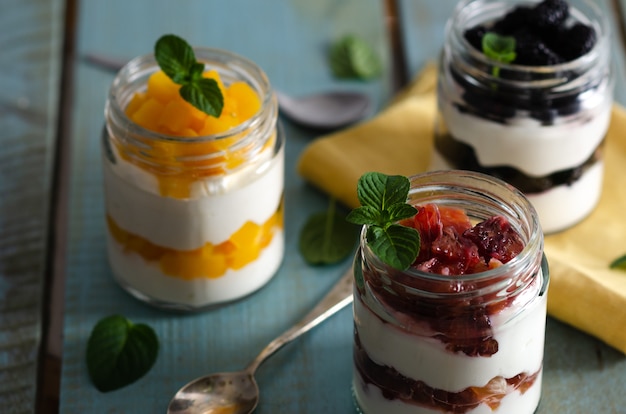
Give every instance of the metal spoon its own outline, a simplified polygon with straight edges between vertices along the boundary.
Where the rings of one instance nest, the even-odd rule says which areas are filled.
[[[356,122],[365,118],[373,113],[373,104],[369,96],[359,92],[351,91],[329,91],[302,97],[292,97],[275,90],[281,113],[300,125],[320,130],[336,129]],[[85,54],[82,59],[88,63],[107,70],[116,72],[124,66],[127,61],[96,54]]]
[[[259,388],[254,378],[254,374],[258,367],[269,357],[285,345],[316,326],[352,302],[352,271],[350,268],[321,301],[300,321],[266,346],[254,360],[242,371],[227,373],[218,373],[196,379],[184,386],[175,394],[168,407],[167,414],[248,414],[253,412],[259,402]]]

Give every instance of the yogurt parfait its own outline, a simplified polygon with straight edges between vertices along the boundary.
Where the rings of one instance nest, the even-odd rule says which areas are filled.
[[[538,212],[544,231],[548,233],[566,229],[586,217],[596,207],[601,191],[603,168],[602,149],[610,118],[613,90],[613,78],[610,62],[606,19],[591,1],[544,0],[540,2],[504,0],[465,0],[460,2],[446,28],[446,40],[441,59],[438,93],[438,111],[432,169],[450,168],[477,171],[502,179],[520,189],[531,201]]]
[[[106,106],[106,126],[103,137],[104,178],[109,262],[115,279],[133,295],[156,306],[185,311],[201,309],[225,303],[245,296],[264,286],[273,276],[281,264],[284,250],[283,217],[284,157],[284,138],[277,126],[277,103],[267,78],[258,66],[244,58],[222,50],[195,48],[194,53],[200,65],[198,79],[211,79],[223,96],[223,109],[218,116],[206,114],[182,98],[181,88],[158,65],[154,55],[141,56],[128,63],[119,73],[112,84]]]
[[[455,171],[441,171],[412,177],[408,203],[416,206],[417,214],[398,223],[417,231],[421,239],[417,257],[409,267],[403,270],[390,266],[374,253],[365,227],[355,262],[354,337],[354,362],[353,391],[357,408],[363,413],[411,414],[440,413],[469,413],[532,414],[539,404],[541,393],[547,291],[549,276],[543,252],[543,236],[535,211],[524,195],[503,182],[478,173]]]

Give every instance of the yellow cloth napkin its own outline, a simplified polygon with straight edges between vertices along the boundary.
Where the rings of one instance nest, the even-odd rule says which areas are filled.
[[[605,177],[601,199],[593,213],[581,223],[561,233],[545,236],[545,252],[549,263],[551,280],[549,290],[548,311],[550,315],[598,338],[626,354],[626,272],[608,269],[609,263],[626,252],[626,184],[622,181],[626,174],[626,110],[615,103],[605,148]],[[318,138],[307,147],[299,159],[298,172],[312,184],[350,207],[357,207],[356,184],[363,172],[372,171],[410,176],[427,170],[430,160],[434,120],[436,112],[436,67],[432,63],[427,65],[411,84],[396,97],[386,109],[372,119],[344,130]]]

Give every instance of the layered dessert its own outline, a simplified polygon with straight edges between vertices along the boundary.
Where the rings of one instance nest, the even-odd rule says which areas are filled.
[[[268,282],[280,266],[284,250],[283,217],[284,158],[283,139],[276,129],[275,107],[268,120],[262,118],[263,107],[273,103],[263,102],[256,90],[246,82],[234,80],[224,83],[216,70],[207,70],[203,76],[216,80],[224,98],[224,109],[219,117],[209,116],[184,101],[178,92],[179,86],[158,69],[148,77],[145,88],[130,93],[119,117],[124,117],[131,127],[120,131],[114,108],[107,107],[107,129],[104,139],[105,156],[104,171],[107,235],[109,260],[114,276],[120,284],[134,295],[157,306],[183,310],[201,309],[240,298],[257,290]]]
[[[592,211],[600,196],[603,172],[602,148],[609,123],[612,100],[612,85],[605,29],[590,11],[582,11],[561,0],[545,0],[539,3],[529,3],[465,1],[448,28],[448,39],[442,63],[438,97],[439,112],[432,169],[463,169],[481,172],[502,179],[520,189],[530,200],[538,212],[544,231],[552,232],[564,229],[578,222]],[[485,37],[488,33],[506,39],[514,44],[514,60],[503,64],[486,55]]]
[[[415,218],[404,220],[401,224],[417,229],[421,239],[419,254],[409,271],[398,271],[369,259],[363,260],[357,270],[354,306],[354,394],[357,405],[363,413],[410,414],[433,413],[484,413],[527,414],[534,413],[540,399],[546,310],[545,279],[539,267],[521,265],[515,262],[525,247],[524,240],[504,216],[493,216],[477,223],[470,220],[462,209],[429,203],[419,206]]]

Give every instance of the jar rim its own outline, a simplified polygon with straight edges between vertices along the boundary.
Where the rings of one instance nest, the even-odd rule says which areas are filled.
[[[242,133],[260,123],[266,118],[268,112],[277,112],[278,104],[267,75],[258,65],[251,60],[241,55],[223,49],[207,47],[192,47],[198,61],[204,63],[206,67],[213,69],[218,65],[223,68],[231,70],[243,80],[252,84],[261,98],[261,107],[253,116],[241,123],[223,132],[207,135],[192,137],[184,137],[157,132],[144,127],[134,122],[126,115],[123,103],[119,99],[117,92],[124,84],[155,72],[160,69],[153,53],[146,54],[137,56],[127,62],[117,73],[109,89],[106,111],[112,111],[111,115],[117,118],[131,134],[136,134],[154,141],[175,143],[183,145],[222,140]]]
[[[537,213],[530,201],[518,189],[499,179],[479,172],[460,170],[439,170],[410,176],[411,190],[414,190],[414,184],[418,181],[422,182],[420,190],[430,194],[429,198],[437,199],[439,192],[433,191],[437,187],[448,186],[452,183],[446,180],[453,178],[457,189],[466,188],[469,183],[486,185],[492,191],[488,193],[483,189],[483,196],[496,202],[504,201],[502,196],[506,195],[506,201],[510,203],[515,200],[515,208],[508,212],[521,215],[526,224],[522,235],[525,239],[524,247],[521,252],[509,261],[495,268],[481,272],[451,276],[422,271],[411,267],[401,272],[410,278],[417,278],[434,282],[445,282],[456,281],[465,283],[472,282],[484,282],[501,278],[505,274],[516,274],[523,273],[524,269],[538,261],[543,253],[543,234]],[[367,227],[363,226],[360,237],[360,246],[365,247],[364,254],[368,255],[368,261],[375,260],[377,266],[384,267],[390,269],[369,247],[366,240]],[[496,195],[495,190],[501,191],[503,195]],[[430,187],[424,184],[429,183]]]

